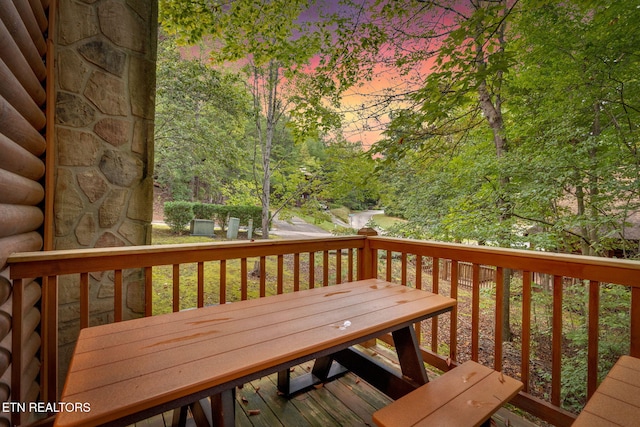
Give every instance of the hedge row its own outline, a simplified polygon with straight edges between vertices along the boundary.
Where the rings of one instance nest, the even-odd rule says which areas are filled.
[[[229,217],[239,218],[242,225],[247,225],[250,219],[253,220],[253,224],[254,228],[260,228],[262,211],[260,207],[254,206],[238,206],[210,204],[195,202],[176,201],[164,203],[164,217],[165,221],[175,233],[181,233],[192,219],[199,219],[212,220],[225,231]]]

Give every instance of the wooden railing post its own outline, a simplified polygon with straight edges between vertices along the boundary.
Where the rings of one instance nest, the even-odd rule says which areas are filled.
[[[371,247],[368,239],[365,239],[364,247],[358,251],[358,280],[374,278],[378,275],[374,268],[374,251]],[[378,234],[375,229],[365,227],[357,231],[357,235],[368,236],[377,236]]]
[[[633,287],[631,292],[632,298],[631,297],[630,332],[630,345],[629,354],[634,357],[640,357],[640,310],[639,306],[640,302],[640,287]]]

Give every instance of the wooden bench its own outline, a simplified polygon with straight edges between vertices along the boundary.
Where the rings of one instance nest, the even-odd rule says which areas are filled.
[[[622,356],[616,363],[596,390],[573,424],[574,427],[583,427],[609,425],[628,426],[636,426],[640,424],[640,359],[629,356]]]
[[[490,417],[503,405],[515,396],[523,387],[522,383],[501,373],[472,361],[468,361],[413,391],[373,414],[373,422],[381,427],[426,426],[478,426],[489,421]]]

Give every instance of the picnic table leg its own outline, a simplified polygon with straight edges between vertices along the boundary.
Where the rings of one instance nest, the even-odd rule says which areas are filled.
[[[182,406],[182,407],[174,409],[173,414],[172,427],[182,427],[186,425],[186,420],[187,416],[188,406]]]
[[[421,355],[421,353],[415,331],[411,325],[393,332],[392,333],[394,343],[401,367],[403,376],[412,380],[419,385],[427,384],[428,378]]]
[[[224,427],[235,427],[235,388],[227,390],[211,397],[211,406],[213,426],[215,427],[219,426]]]

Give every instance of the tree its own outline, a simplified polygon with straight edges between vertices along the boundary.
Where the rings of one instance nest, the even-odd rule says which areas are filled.
[[[513,29],[523,36],[516,40],[519,66],[510,83],[515,98],[513,104],[514,119],[513,127],[519,159],[530,165],[525,176],[517,177],[522,194],[548,196],[548,204],[537,203],[538,211],[521,209],[529,205],[520,197],[518,215],[546,230],[546,249],[579,250],[586,255],[604,255],[615,249],[625,251],[625,222],[630,213],[638,210],[640,159],[636,142],[639,114],[639,100],[636,73],[639,63],[637,47],[640,40],[636,33],[630,30],[640,17],[639,11],[625,3],[574,2],[560,3],[546,2],[521,14]]]
[[[211,57],[217,64],[227,61],[242,62],[244,72],[250,85],[253,98],[255,134],[258,145],[255,151],[261,158],[261,172],[262,238],[269,238],[271,179],[271,154],[277,125],[283,119],[288,107],[288,98],[285,90],[286,82],[292,79],[319,49],[320,38],[299,21],[300,14],[309,7],[309,2],[302,0],[277,0],[269,1],[239,0],[231,2],[223,2],[203,0],[160,0],[161,23],[171,33],[180,34],[184,42],[194,42],[206,38],[212,48]]]
[[[245,139],[245,125],[249,117],[250,108],[249,99],[240,81],[233,76],[210,68],[199,59],[186,59],[181,57],[173,39],[161,35],[158,52],[158,60],[155,137],[155,167],[156,181],[171,191],[174,200],[218,200],[222,195],[222,189],[230,183],[226,177],[238,176],[242,151],[241,141]],[[200,188],[206,188],[206,194],[201,194]]]

